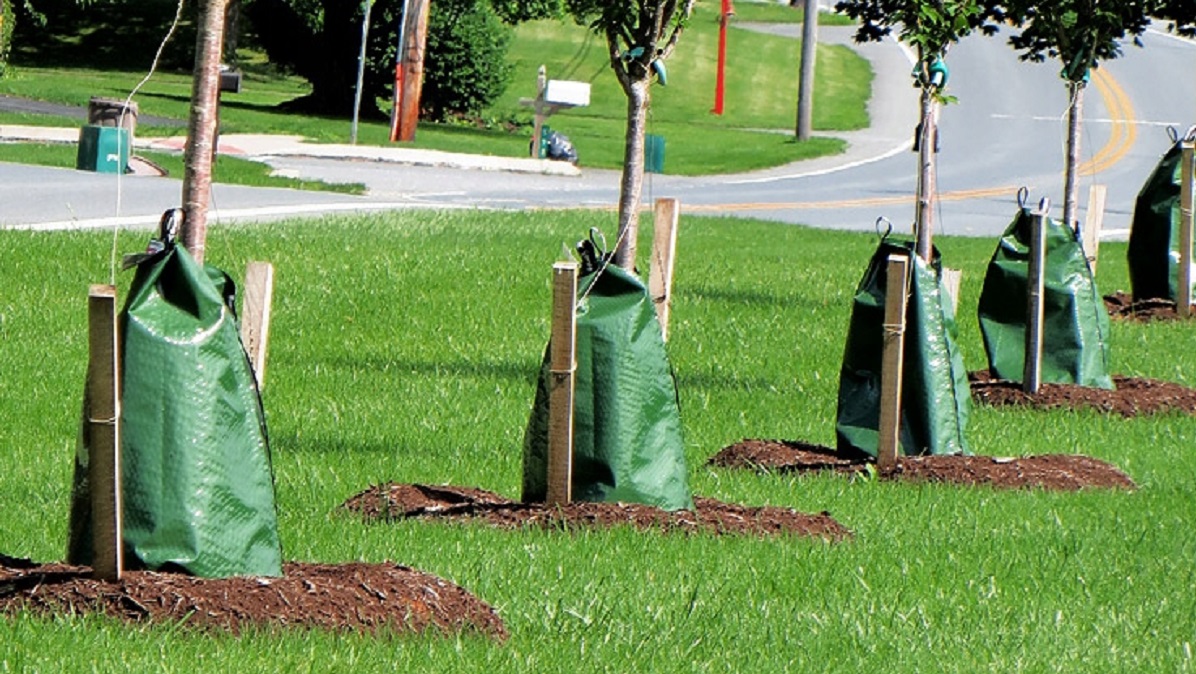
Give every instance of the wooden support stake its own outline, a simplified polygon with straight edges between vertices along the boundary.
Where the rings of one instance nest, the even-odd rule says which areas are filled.
[[[942,273],[943,286],[948,294],[954,315],[958,310],[959,296],[962,278],[962,270],[943,268]]]
[[[895,469],[899,451],[902,383],[903,378],[904,340],[908,291],[909,256],[891,254],[888,258],[883,336],[883,345],[878,452],[878,468],[882,471]]]
[[[245,295],[241,325],[241,337],[249,358],[259,389],[264,386],[266,358],[271,315],[274,275],[274,269],[270,263],[252,261],[247,264],[245,283]]]
[[[551,505],[566,504],[571,501],[571,482],[573,443],[573,420],[575,373],[576,305],[578,266],[572,262],[557,262],[553,268],[553,297],[550,348],[550,374],[548,440],[548,468],[546,502]]]
[[[116,287],[111,285],[92,285],[89,294],[89,361],[87,379],[87,402],[86,418],[89,441],[88,475],[92,521],[93,549],[93,574],[100,580],[119,580],[123,571],[121,515],[121,491],[119,418],[120,414],[119,369],[119,354],[116,315]]]
[[[1107,189],[1105,185],[1095,184],[1090,187],[1086,212],[1086,221],[1082,230],[1082,239],[1083,247],[1089,263],[1092,274],[1096,274],[1100,240],[1106,201]]]
[[[1039,210],[1032,215],[1031,239],[1029,249],[1027,322],[1023,378],[1023,390],[1029,394],[1036,394],[1040,388],[1043,341],[1042,329],[1044,318],[1044,273],[1046,250],[1046,230],[1045,223],[1050,204],[1044,199]]]
[[[655,208],[653,249],[650,265],[649,282],[649,293],[654,303],[663,338],[667,343],[676,240],[680,211],[679,200],[674,198],[656,199]]]
[[[1193,189],[1193,151],[1196,144],[1189,140],[1182,144],[1180,196],[1180,250],[1177,311],[1180,318],[1186,319],[1191,316],[1192,289],[1192,254],[1194,218]]]

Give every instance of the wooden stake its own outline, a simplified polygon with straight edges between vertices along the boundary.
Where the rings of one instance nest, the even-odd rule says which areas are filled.
[[[118,336],[116,318],[116,287],[111,285],[92,285],[89,294],[89,360],[87,382],[87,423],[90,442],[88,472],[92,519],[93,551],[93,573],[96,578],[111,581],[120,579],[123,569],[121,518],[121,493],[119,416],[120,412]]]
[[[962,270],[943,268],[942,273],[943,286],[948,294],[952,307],[953,313],[957,313],[958,307],[959,295],[962,278]]]
[[[548,467],[546,502],[551,505],[569,503],[571,499],[571,480],[573,444],[573,420],[575,373],[576,305],[578,266],[574,262],[557,262],[553,268],[553,298],[550,349],[550,365]]]
[[[908,290],[909,257],[905,255],[890,255],[888,259],[883,336],[883,345],[878,452],[878,468],[882,471],[895,469],[899,450],[901,405],[901,394],[903,378],[904,338]]]
[[[1090,187],[1086,212],[1086,222],[1082,230],[1082,237],[1083,247],[1089,263],[1092,274],[1096,275],[1100,240],[1106,201],[1107,189],[1105,185],[1095,184]]]
[[[1037,393],[1040,387],[1043,340],[1042,327],[1044,319],[1044,273],[1046,250],[1046,230],[1045,223],[1049,210],[1049,202],[1043,198],[1039,210],[1032,215],[1031,239],[1029,249],[1027,322],[1023,379],[1023,389],[1026,393],[1033,394]]]
[[[245,284],[245,296],[241,326],[241,336],[260,390],[264,385],[266,357],[268,346],[268,338],[271,315],[274,275],[273,266],[267,262],[251,262],[247,264]]]
[[[649,292],[655,306],[663,337],[667,343],[676,241],[680,210],[679,200],[674,198],[660,198],[655,202],[654,235],[653,247],[649,275]]]
[[[1177,309],[1180,317],[1185,319],[1191,316],[1192,288],[1192,258],[1194,205],[1193,200],[1193,151],[1196,144],[1189,140],[1182,144],[1180,198],[1180,250]]]

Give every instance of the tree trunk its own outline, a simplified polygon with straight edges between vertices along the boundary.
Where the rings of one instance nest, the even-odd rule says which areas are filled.
[[[639,217],[644,170],[645,135],[649,97],[650,75],[646,72],[642,79],[633,80],[625,89],[628,99],[628,106],[624,163],[620,189],[618,243],[614,257],[614,263],[629,271],[634,271],[635,265]]]
[[[238,48],[241,28],[240,23],[242,0],[228,0],[225,18],[225,23],[223,47],[224,63],[235,65],[240,62],[236,53]]]
[[[197,262],[203,263],[206,238],[206,219],[211,190],[211,174],[216,138],[220,62],[226,0],[209,0],[203,5],[196,45],[196,55],[187,142],[185,148],[182,199],[185,216],[182,226],[182,242]]]
[[[1080,160],[1080,150],[1081,140],[1080,136],[1083,107],[1084,82],[1069,82],[1069,88],[1071,92],[1068,116],[1067,156],[1065,170],[1064,203],[1063,221],[1066,225],[1074,230],[1077,212],[1078,196],[1077,172]]]
[[[933,208],[935,189],[935,165],[936,125],[935,104],[932,87],[927,85],[922,88],[921,101],[921,122],[918,132],[919,156],[919,172],[915,221],[916,249],[918,255],[925,261],[931,261],[933,248]]]

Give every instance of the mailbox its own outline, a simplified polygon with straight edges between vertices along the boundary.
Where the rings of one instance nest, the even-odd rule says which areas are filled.
[[[544,93],[544,103],[561,107],[584,107],[590,105],[590,86],[588,82],[558,80],[548,80],[545,86]]]

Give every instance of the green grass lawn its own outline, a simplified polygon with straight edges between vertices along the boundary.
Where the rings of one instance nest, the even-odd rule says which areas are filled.
[[[360,489],[388,480],[477,486],[518,497],[522,435],[548,330],[551,262],[591,226],[614,227],[612,215],[599,213],[403,213],[211,229],[207,257],[239,278],[248,259],[270,260],[278,268],[265,401],[271,430],[284,556],[295,560],[401,562],[459,583],[494,605],[512,633],[505,644],[470,636],[405,637],[275,631],[233,636],[195,634],[174,625],[126,626],[95,617],[0,618],[0,671],[113,672],[728,672],[1190,672],[1196,629],[1193,445],[1196,419],[1167,415],[1129,420],[1088,412],[973,409],[968,438],[977,454],[1081,453],[1113,462],[1138,481],[1138,492],[1055,493],[882,483],[831,476],[760,475],[705,467],[704,459],[744,436],[832,443],[838,373],[853,290],[875,246],[875,237],[751,221],[682,216],[669,352],[676,371],[692,486],[697,494],[750,505],[769,504],[830,513],[856,533],[850,542],[650,534],[624,529],[567,533],[416,522],[364,524],[335,508]],[[69,483],[85,368],[87,285],[109,280],[112,233],[36,233],[0,231],[0,350],[5,470],[0,471],[0,553],[53,562],[64,556]],[[1196,384],[1196,340],[1189,326],[1113,324],[1113,372]],[[946,263],[964,270],[960,337],[969,369],[985,366],[974,312],[984,270],[995,240],[939,238]],[[1102,291],[1127,288],[1124,244],[1103,246],[1100,267]],[[144,234],[120,233],[118,252],[142,249]],[[651,228],[644,223],[640,265],[646,267]]]
[[[729,37],[725,115],[712,115],[718,30],[717,3],[700,3],[673,57],[668,60],[668,86],[654,86],[650,132],[664,136],[667,144],[666,173],[692,175],[751,170],[844,151],[844,142],[824,135],[799,144],[794,138],[800,41],[755,33],[732,26]],[[444,124],[421,124],[414,147],[505,156],[526,156],[531,135],[531,110],[518,104],[519,98],[533,96],[537,67],[545,63],[551,78],[584,80],[593,83],[592,106],[558,113],[548,124],[569,136],[578,150],[582,166],[601,168],[621,167],[627,102],[609,66],[604,45],[593,34],[570,22],[538,22],[518,27],[509,57],[516,69],[507,94],[482,116],[493,125],[484,130]],[[305,93],[307,84],[296,77],[281,77],[259,62],[248,66],[242,92],[223,94],[221,112],[222,133],[293,133],[322,142],[348,142],[350,120],[312,117],[278,112],[274,106]],[[0,79],[0,93],[83,106],[91,96],[124,98],[145,74],[137,69],[114,70],[39,63],[34,56],[21,53],[5,79]],[[817,132],[832,132],[866,127],[872,74],[868,63],[845,46],[819,46],[814,125]],[[158,72],[136,97],[142,115],[186,120],[192,79],[188,73]],[[747,4],[741,20],[784,21],[801,14],[790,7]],[[0,124],[78,125],[80,121],[52,116],[0,113]],[[357,135],[361,144],[389,145],[389,124],[363,119]],[[142,123],[137,132],[143,135],[177,135],[183,129]],[[513,120],[522,125],[513,132],[506,131],[503,122]]]

